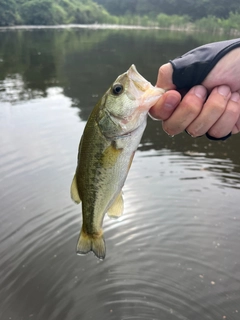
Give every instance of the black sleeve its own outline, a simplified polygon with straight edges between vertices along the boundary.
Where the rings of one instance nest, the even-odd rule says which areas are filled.
[[[229,52],[234,49],[240,46],[240,38],[230,40],[212,43],[208,44],[198,47],[175,59],[169,61],[172,65],[173,69],[173,83],[176,85],[177,89],[181,89],[185,88],[188,89],[196,85],[201,84],[206,77],[220,59]]]

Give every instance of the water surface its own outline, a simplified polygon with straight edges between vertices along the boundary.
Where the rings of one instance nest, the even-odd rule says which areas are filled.
[[[183,134],[170,138],[162,131],[161,124],[150,119],[124,188],[125,212],[119,220],[104,219],[104,227],[107,250],[106,259],[101,263],[91,254],[81,258],[74,253],[81,224],[81,208],[70,201],[69,189],[76,164],[78,143],[88,116],[94,105],[115,78],[133,63],[146,78],[154,84],[160,65],[202,43],[228,38],[223,36],[154,30],[103,30],[58,28],[44,29],[2,30],[0,34],[0,227],[0,319],[5,320],[46,319],[51,320],[128,319],[195,320],[239,319],[240,307],[240,267],[239,244],[240,235],[239,196],[240,182],[239,137],[235,136],[224,142],[211,142],[204,137],[195,139]]]

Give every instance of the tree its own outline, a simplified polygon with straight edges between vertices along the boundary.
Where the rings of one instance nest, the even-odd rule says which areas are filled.
[[[16,4],[14,0],[0,0],[0,24],[1,26],[5,26],[14,25],[16,20]]]
[[[52,2],[51,0],[32,0],[26,2],[21,5],[20,9],[20,13],[24,22],[24,24],[33,25],[49,25],[54,24],[54,15],[53,11]]]
[[[164,13],[170,15],[186,15],[190,16],[193,20],[202,18],[210,15],[215,16],[221,18],[227,18],[230,12],[236,13],[240,11],[239,0],[228,0],[226,3],[226,0],[178,0],[121,0],[123,1],[115,0],[94,0],[103,6],[112,14],[118,16],[129,14],[138,15],[149,15],[150,13],[154,13],[156,17],[159,13]]]

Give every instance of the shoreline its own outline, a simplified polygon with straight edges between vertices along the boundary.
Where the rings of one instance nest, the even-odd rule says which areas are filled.
[[[102,30],[160,30],[186,32],[195,32],[202,33],[209,32],[209,29],[203,29],[201,30],[194,27],[194,24],[189,23],[182,27],[178,27],[173,25],[168,27],[151,26],[131,25],[106,24],[100,24],[94,23],[96,24],[73,24],[51,25],[28,25],[2,26],[0,27],[0,31],[17,30],[29,30],[52,29],[79,29]],[[232,30],[227,31],[222,28],[219,28],[211,31],[214,34],[223,34],[225,33],[229,35],[236,36],[236,37],[240,35],[240,31],[235,29],[230,29]]]
[[[124,29],[149,30],[155,29],[157,30],[162,28],[156,26],[152,27],[145,26],[131,25],[127,25],[107,24],[65,24],[63,25],[22,25],[10,26],[0,27],[0,30],[15,30],[28,29],[67,29],[67,28],[71,29],[75,28],[84,29]]]

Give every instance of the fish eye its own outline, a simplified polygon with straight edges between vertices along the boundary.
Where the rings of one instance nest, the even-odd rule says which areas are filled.
[[[123,87],[121,84],[115,84],[112,89],[113,94],[116,95],[120,95],[123,91],[124,88]]]

